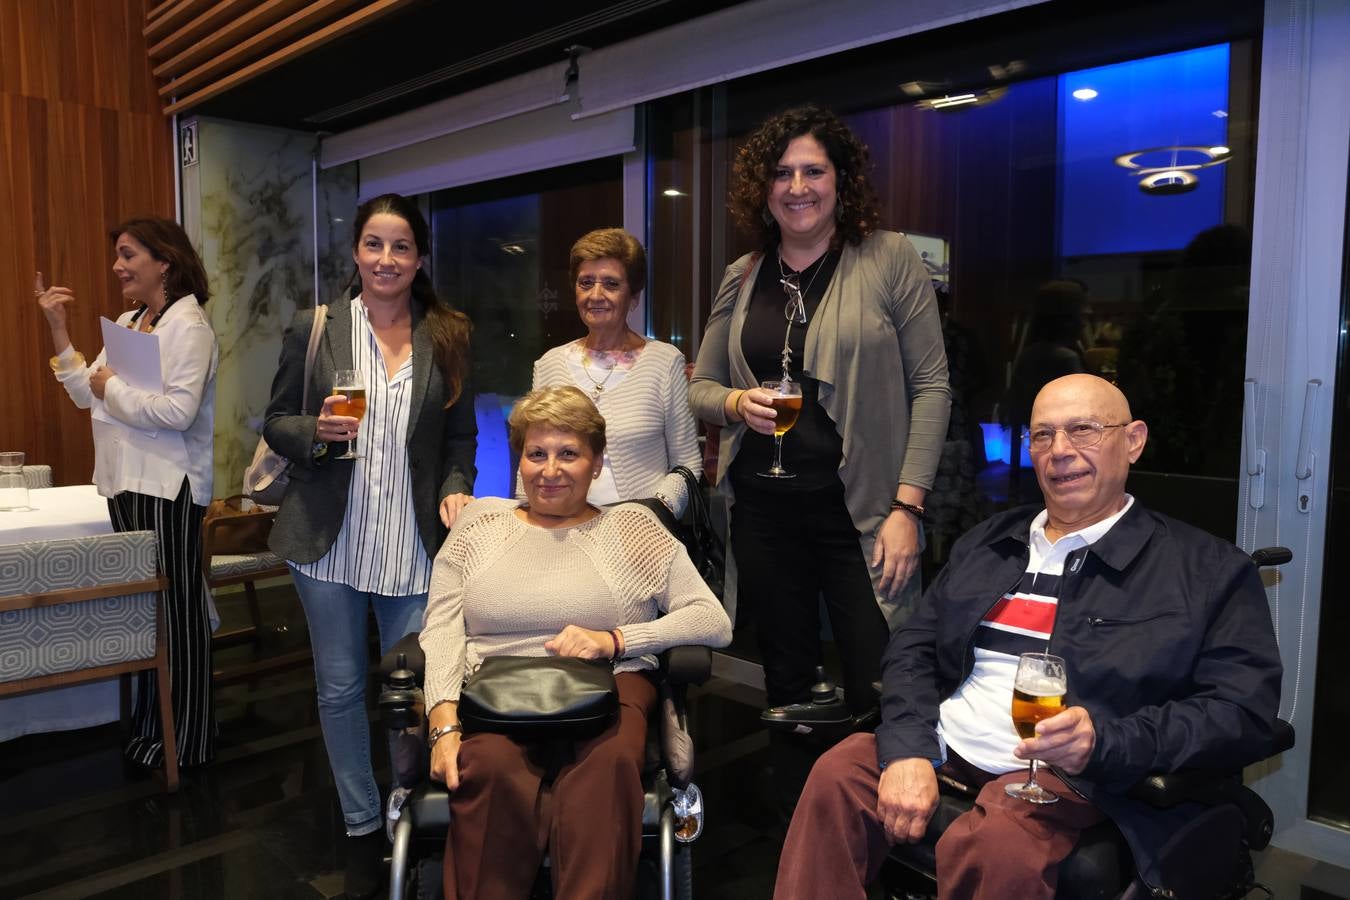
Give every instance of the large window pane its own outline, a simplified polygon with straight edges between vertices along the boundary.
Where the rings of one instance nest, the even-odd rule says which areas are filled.
[[[1350,589],[1350,577],[1339,553],[1350,546],[1350,341],[1350,221],[1348,220],[1339,335],[1331,454],[1328,514],[1319,624],[1318,659],[1312,735],[1311,769],[1309,778],[1308,817],[1350,830],[1350,767],[1345,766],[1347,730],[1346,722],[1350,722],[1350,694],[1344,688],[1345,678],[1339,655],[1350,642],[1350,606],[1345,600]]]
[[[932,496],[928,574],[943,562],[952,541],[974,522],[1003,507],[1040,499],[1017,438],[1033,396],[1046,379],[1076,371],[1097,373],[1121,385],[1139,416],[1157,425],[1128,488],[1147,504],[1230,539],[1234,538],[1250,255],[1250,189],[1253,167],[1252,43],[1237,41],[1031,79],[944,92],[912,81],[925,96],[913,102],[854,109],[842,95],[832,104],[871,148],[885,227],[908,233],[929,259],[943,312],[954,391],[953,414],[938,484]],[[730,120],[744,124],[733,145],[773,106],[753,116],[747,106],[764,105],[762,90],[729,91]],[[731,254],[750,249],[733,237]]]
[[[429,198],[433,234],[432,275],[437,291],[469,315],[473,322],[473,385],[476,392],[480,433],[478,495],[509,496],[512,470],[506,443],[503,414],[518,397],[530,389],[533,363],[545,350],[581,336],[585,331],[579,320],[568,275],[569,250],[575,240],[591,229],[617,225],[622,221],[621,159],[611,158],[493,182],[433,193]]]

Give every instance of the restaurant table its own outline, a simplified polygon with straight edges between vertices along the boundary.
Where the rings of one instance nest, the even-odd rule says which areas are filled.
[[[0,700],[0,741],[34,733],[85,728],[117,721],[120,716],[118,677],[104,681],[21,695]],[[29,510],[0,511],[0,545],[33,541],[67,539],[113,532],[106,499],[99,495],[93,484],[29,490]],[[219,619],[213,599],[208,591],[208,609],[213,631],[219,625]],[[5,586],[0,584],[0,593],[5,593]]]

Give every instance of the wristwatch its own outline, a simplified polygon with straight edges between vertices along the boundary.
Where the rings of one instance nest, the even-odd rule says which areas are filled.
[[[445,734],[464,731],[460,723],[455,723],[450,725],[442,727],[435,727],[431,729],[428,735],[427,742],[429,747],[434,747],[435,743]]]

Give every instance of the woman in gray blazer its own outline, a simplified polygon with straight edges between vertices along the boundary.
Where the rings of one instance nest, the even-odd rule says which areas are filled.
[[[735,165],[729,208],[742,226],[757,236],[762,249],[729,265],[708,320],[689,393],[695,416],[723,428],[717,478],[733,501],[729,537],[737,569],[737,597],[751,612],[762,654],[768,703],[775,705],[807,701],[820,655],[819,596],[824,595],[852,709],[869,707],[889,629],[917,597],[923,502],[934,478],[944,440],[950,404],[946,360],[935,296],[922,260],[904,235],[881,231],[867,148],[834,113],[809,106],[786,111],[765,121],[741,147]],[[761,385],[786,375],[801,388],[800,414],[782,442],[782,464],[794,477],[767,477],[773,457],[774,393]]]
[[[271,549],[288,560],[307,619],[315,664],[320,719],[346,825],[346,896],[367,897],[376,892],[383,837],[380,795],[372,770],[365,698],[369,609],[374,611],[383,652],[404,635],[421,627],[434,556],[473,489],[477,432],[469,376],[469,320],[436,296],[421,260],[430,245],[427,225],[413,201],[392,193],[367,201],[356,213],[353,249],[361,293],[330,305],[310,380],[309,406],[302,409],[304,362],[314,311],[300,311],[286,334],[264,429],[268,445],[292,461],[290,481],[270,537]],[[339,415],[353,398],[336,392],[339,371],[354,369],[365,389],[364,416]]]

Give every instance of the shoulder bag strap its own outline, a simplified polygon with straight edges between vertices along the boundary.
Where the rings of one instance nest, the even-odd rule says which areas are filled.
[[[304,415],[308,409],[308,402],[311,376],[322,334],[325,326],[328,309],[327,304],[321,304],[315,307],[311,330],[307,347],[304,370],[302,403],[301,410]]]

